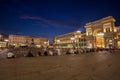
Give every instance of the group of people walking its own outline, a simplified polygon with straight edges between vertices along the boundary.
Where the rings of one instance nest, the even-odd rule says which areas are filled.
[[[37,55],[34,54],[34,51],[29,50],[28,54],[25,56],[29,57],[40,56],[49,56],[62,55],[61,49],[49,49],[43,48],[45,49],[40,49],[42,50],[38,51]]]
[[[12,58],[26,56],[24,57],[28,57],[43,56],[56,56],[65,55],[74,54],[74,55],[82,53],[84,53],[97,52],[105,49],[101,49],[87,48],[26,48],[24,49],[20,48],[16,48],[18,49],[4,49],[0,51],[0,57],[2,55],[3,57],[3,55],[7,57],[8,59]]]

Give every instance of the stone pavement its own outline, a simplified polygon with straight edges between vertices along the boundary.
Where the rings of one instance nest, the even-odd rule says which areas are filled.
[[[73,55],[55,56],[43,56],[30,58],[26,57],[17,58],[13,59],[6,59],[0,60],[0,80],[120,80],[120,62],[119,64],[120,58],[120,53],[116,53],[100,52],[96,52],[98,53],[83,54]]]

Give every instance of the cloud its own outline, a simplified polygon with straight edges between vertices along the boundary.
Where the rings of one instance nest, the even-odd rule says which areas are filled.
[[[35,20],[40,21],[36,23],[38,24],[36,25],[47,26],[51,25],[56,27],[60,26],[69,28],[73,28],[77,29],[80,28],[79,24],[77,23],[74,22],[76,21],[72,21],[68,20],[69,21],[65,20],[67,21],[63,20],[65,21],[55,20],[45,18],[38,16],[40,17],[36,16],[22,16],[19,18],[24,19]]]
[[[24,19],[28,19],[39,20],[39,18],[38,17],[28,16],[22,16],[19,18]]]

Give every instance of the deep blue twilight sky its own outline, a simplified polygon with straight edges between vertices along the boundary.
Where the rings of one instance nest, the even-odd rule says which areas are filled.
[[[66,33],[77,30],[85,31],[84,27],[86,23],[100,19],[104,17],[111,16],[113,16],[116,20],[116,25],[119,25],[120,23],[120,7],[119,0],[97,0],[82,0],[84,1],[80,0],[0,0],[0,33],[13,34],[30,35],[35,36],[39,36],[48,37],[51,41],[54,36]]]

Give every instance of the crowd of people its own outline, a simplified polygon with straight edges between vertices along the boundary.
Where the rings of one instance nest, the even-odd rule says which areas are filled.
[[[9,58],[23,57],[24,56],[25,57],[29,57],[44,56],[53,56],[68,55],[73,55],[85,53],[91,53],[101,51],[107,51],[110,49],[106,49],[96,48],[98,49],[94,48],[8,48],[10,49],[6,48],[2,49],[1,47],[0,51],[0,55],[2,58],[6,58],[11,59]]]

